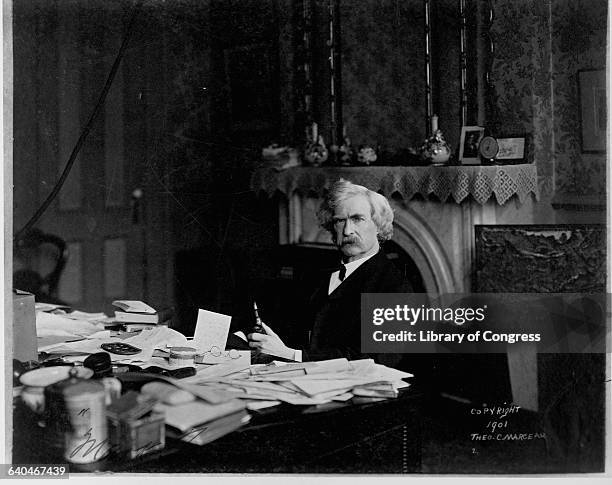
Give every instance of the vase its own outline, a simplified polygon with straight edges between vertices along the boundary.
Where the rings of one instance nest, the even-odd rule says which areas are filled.
[[[308,164],[316,167],[327,161],[328,157],[328,151],[324,143],[322,136],[319,135],[316,142],[312,142],[307,144],[304,150],[304,157]]]
[[[430,138],[426,139],[421,149],[421,157],[434,166],[442,166],[447,164],[451,154],[450,148],[444,138],[441,130],[436,130]]]

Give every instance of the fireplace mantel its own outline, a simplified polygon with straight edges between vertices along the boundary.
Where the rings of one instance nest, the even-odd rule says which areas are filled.
[[[481,205],[493,198],[501,205],[516,196],[522,204],[531,194],[539,200],[536,164],[520,164],[520,165],[421,167],[385,166],[351,167],[296,167],[280,171],[272,169],[262,169],[255,172],[251,180],[251,188],[256,191],[263,191],[270,195],[278,190],[290,198],[297,191],[302,194],[314,193],[321,197],[334,181],[343,178],[377,191],[388,197],[398,193],[405,202],[418,194],[425,198],[433,196],[439,201],[461,203],[470,197]]]

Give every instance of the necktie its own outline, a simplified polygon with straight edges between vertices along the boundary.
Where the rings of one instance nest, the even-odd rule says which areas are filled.
[[[341,282],[342,281],[345,279],[346,275],[346,267],[344,264],[340,264],[339,274],[339,278]]]

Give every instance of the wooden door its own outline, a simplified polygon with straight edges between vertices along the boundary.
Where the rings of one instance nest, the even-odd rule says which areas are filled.
[[[152,176],[146,164],[150,146],[146,104],[142,102],[142,94],[159,74],[145,67],[150,58],[136,48],[127,51],[100,115],[95,122],[62,190],[35,227],[61,237],[68,243],[69,259],[60,282],[59,297],[76,308],[91,311],[111,311],[110,302],[115,299],[142,299],[154,306],[166,306],[169,302],[170,258],[167,253],[168,218],[164,200],[152,196]],[[82,1],[76,2],[33,2],[17,12],[15,33],[18,52],[15,69],[15,131],[20,133],[15,140],[15,231],[19,229],[50,192],[64,167],[77,140],[97,102],[125,32],[126,11],[115,8],[102,8],[100,1]],[[135,190],[144,194],[138,200],[132,196]]]

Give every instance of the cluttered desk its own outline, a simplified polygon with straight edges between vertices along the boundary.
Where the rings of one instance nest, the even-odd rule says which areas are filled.
[[[115,317],[68,310],[51,305],[36,305],[37,361],[14,362],[14,427],[13,464],[65,463],[72,472],[284,472],[403,473],[420,471],[419,392],[408,382],[412,374],[378,364],[370,359],[355,360],[337,359],[313,362],[292,362],[251,351],[239,335],[228,335],[230,317],[200,309],[194,336],[189,338],[167,326],[154,309],[140,302],[118,300]]]

